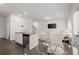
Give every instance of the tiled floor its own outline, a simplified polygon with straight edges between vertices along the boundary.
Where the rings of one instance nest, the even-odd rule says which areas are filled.
[[[47,54],[52,55],[53,55],[55,54],[51,54],[47,52],[47,46],[45,46],[42,44],[41,43],[44,41],[39,41],[40,44],[36,47],[34,49],[30,50],[29,51],[26,47],[25,49],[25,53],[27,53],[27,55],[49,55]],[[62,55],[72,55],[73,51],[72,53],[72,47],[69,47],[69,45],[65,43],[63,43],[64,49],[64,54]]]
[[[39,43],[38,47],[35,48],[31,50],[27,49],[27,46],[25,49],[25,53],[27,53],[27,55],[55,55],[53,53],[51,54],[47,52],[47,46],[45,46],[42,44],[41,43],[44,41],[39,41],[40,45]],[[63,46],[64,44],[64,49],[65,53],[62,55],[72,55],[72,48],[68,46],[69,45],[64,43]]]
[[[43,45],[40,45],[31,50],[27,49],[27,46],[25,49],[25,53],[28,55],[48,55],[47,51],[47,47]]]

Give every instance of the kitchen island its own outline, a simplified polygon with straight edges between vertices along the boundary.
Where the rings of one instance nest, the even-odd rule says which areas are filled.
[[[38,42],[39,36],[40,35],[31,33],[21,32],[15,32],[16,36],[16,37],[15,41],[20,44],[29,49],[30,50],[36,47],[37,45],[38,47],[39,40]]]

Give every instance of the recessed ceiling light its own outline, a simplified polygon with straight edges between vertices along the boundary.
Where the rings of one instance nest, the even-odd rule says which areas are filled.
[[[45,17],[46,20],[52,19],[49,17]]]
[[[22,16],[20,13],[18,16]]]
[[[25,11],[24,14],[28,14],[29,13]]]

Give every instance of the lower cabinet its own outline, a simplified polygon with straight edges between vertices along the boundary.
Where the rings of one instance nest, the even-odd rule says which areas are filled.
[[[23,45],[23,35],[21,34],[16,34],[16,39],[14,40],[18,43]]]

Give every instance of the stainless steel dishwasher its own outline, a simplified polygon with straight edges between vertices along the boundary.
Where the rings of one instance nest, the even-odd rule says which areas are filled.
[[[29,45],[29,34],[23,34],[23,46],[25,47]]]

